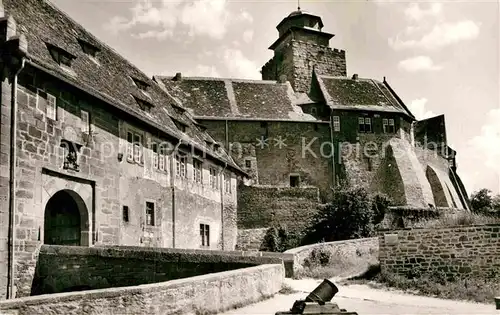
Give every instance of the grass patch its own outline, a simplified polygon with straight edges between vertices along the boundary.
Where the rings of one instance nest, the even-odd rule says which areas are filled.
[[[408,293],[447,299],[470,301],[490,304],[494,301],[494,297],[499,295],[500,291],[500,283],[492,279],[456,279],[448,280],[443,274],[438,272],[428,275],[424,275],[410,279],[403,276],[384,272],[380,272],[380,266],[372,265],[364,275],[349,279],[347,283],[354,284],[366,284],[375,288],[391,288],[401,290]]]
[[[345,278],[365,272],[370,265],[378,262],[378,249],[367,246],[361,246],[355,249],[349,246],[341,247],[324,245],[324,247],[317,247],[313,249],[303,263],[303,268],[296,273],[294,278],[299,279],[303,278],[324,279],[328,279],[336,277],[341,278]]]
[[[281,290],[280,289],[279,293],[284,295],[288,295],[296,293],[300,292],[299,291],[292,288],[289,284],[283,283]]]

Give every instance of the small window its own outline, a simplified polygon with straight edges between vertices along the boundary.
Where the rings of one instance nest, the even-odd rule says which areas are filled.
[[[212,167],[210,167],[210,187],[214,189],[217,189],[219,186],[218,180],[219,178],[218,173],[216,168]]]
[[[60,66],[71,67],[71,64],[75,56],[66,51],[65,50],[50,44],[47,44],[47,47],[54,61],[58,63]]]
[[[146,91],[149,85],[149,84],[142,80],[136,78],[132,78],[132,79],[137,87],[141,90]]]
[[[194,168],[193,176],[193,180],[198,183],[202,183],[202,162],[198,160],[194,159],[193,162],[193,170]]]
[[[45,92],[46,91],[38,90],[37,93],[37,108],[47,116],[45,117],[52,119],[52,120],[56,120],[57,104],[57,100],[55,96]]]
[[[210,247],[210,226],[206,224],[200,224],[200,233],[201,243],[201,247]]]
[[[224,176],[224,185],[225,193],[227,194],[231,194],[231,175],[227,173],[225,173]]]
[[[290,187],[299,187],[300,183],[300,176],[298,175],[290,175]]]
[[[90,121],[89,112],[85,111],[86,110],[81,110],[81,129],[82,133],[89,134],[90,132]]]
[[[129,222],[129,207],[127,206],[123,206],[123,221],[125,222]]]
[[[148,112],[150,112],[151,108],[154,107],[153,104],[141,99],[136,98],[135,97],[136,101],[141,109],[142,110]]]
[[[141,134],[131,131],[127,131],[127,160],[130,162],[135,162],[141,164],[142,164],[143,160],[143,155],[142,136]]]
[[[185,124],[173,119],[174,123],[176,126],[180,131],[185,133],[187,129],[187,126]]]
[[[100,50],[97,46],[91,44],[83,40],[79,39],[78,41],[84,53],[85,53],[90,56],[95,58]]]
[[[340,130],[340,117],[338,116],[333,116],[333,127],[335,132],[339,132]]]
[[[394,119],[389,119],[389,125],[388,129],[390,133],[395,133],[395,128]]]
[[[386,133],[387,133],[388,129],[388,119],[384,118],[382,121],[383,127],[383,132]]]
[[[185,178],[186,176],[186,156],[180,154],[176,154],[175,156],[176,162],[176,175],[182,178]]]
[[[153,226],[155,225],[155,204],[152,202],[146,202],[146,225]]]
[[[251,168],[251,160],[247,160],[249,159],[245,160],[245,167],[247,168]]]
[[[158,145],[155,141],[154,143],[153,141],[151,149],[152,151],[152,159],[153,159],[152,163],[154,168],[157,169],[159,168],[159,158],[158,149]]]
[[[372,129],[371,118],[367,117],[359,117],[358,120],[359,128],[359,132],[364,132],[368,133],[372,132]]]
[[[317,108],[315,107],[311,107],[310,113],[312,113],[310,114],[316,116],[317,114]]]

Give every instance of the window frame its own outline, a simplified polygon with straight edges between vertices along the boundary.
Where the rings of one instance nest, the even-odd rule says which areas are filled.
[[[358,117],[358,132],[363,133],[373,133],[373,121],[372,117]]]
[[[156,202],[150,200],[146,200],[145,203],[145,225],[150,226],[155,226],[156,208]],[[149,206],[147,205],[152,205],[152,209],[147,207]],[[150,210],[152,211],[147,211]]]
[[[136,129],[130,126],[126,127],[127,156],[127,160],[129,163],[133,163],[141,165],[145,164],[144,163],[144,132]],[[137,144],[136,140],[137,136],[139,139],[139,144]],[[131,142],[129,139],[129,135],[132,135]]]
[[[200,240],[201,242],[200,247],[203,248],[210,248],[210,225],[208,224],[200,223]]]
[[[193,181],[196,183],[202,184],[203,182],[203,162],[197,159],[193,159]]]
[[[228,172],[224,173],[224,190],[226,194],[230,194],[232,193],[231,180],[231,176]]]
[[[176,166],[175,170],[176,176],[182,178],[186,178],[187,176],[187,168],[186,170],[187,164],[187,157],[185,154],[178,152],[176,153],[175,154],[175,158]]]
[[[209,183],[211,188],[215,190],[217,190],[219,187],[219,176],[217,168],[213,166],[210,166],[209,169]]]
[[[333,124],[334,132],[340,132],[341,128],[340,123],[340,116],[333,116]]]
[[[85,134],[90,134],[91,132],[91,131],[90,112],[86,110],[82,109],[80,109],[81,127],[81,132]],[[83,118],[86,116],[86,119]]]

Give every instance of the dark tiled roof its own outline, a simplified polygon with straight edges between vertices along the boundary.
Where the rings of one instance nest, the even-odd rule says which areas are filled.
[[[298,105],[302,100],[294,94],[289,83],[278,83],[274,81],[246,80],[215,78],[205,78],[187,77],[177,81],[172,77],[156,76],[155,79],[167,92],[190,108],[196,117],[214,117],[293,120],[315,120],[312,116],[303,113]]]
[[[18,33],[23,33],[28,39],[28,58],[34,63],[50,73],[58,76],[71,83],[104,99],[109,103],[137,116],[155,126],[161,126],[162,130],[178,138],[204,146],[206,140],[211,138],[207,133],[203,132],[196,126],[193,118],[188,113],[171,106],[176,104],[182,107],[151,79],[112,49],[101,42],[63,12],[47,1],[41,0],[2,0],[7,15],[13,15],[17,23]],[[70,71],[64,69],[55,62],[48,49],[51,44],[76,57],[72,62]],[[91,44],[99,50],[95,58],[91,57],[84,52],[81,46],[82,42]],[[149,112],[142,110],[138,104],[137,99],[145,101],[153,105]],[[188,126],[187,136],[176,127],[174,119]],[[134,84],[134,79],[147,84],[146,94]],[[223,154],[222,159],[233,165],[235,164],[227,154]]]
[[[339,77],[317,76],[318,81],[326,101],[329,106],[333,108],[344,109],[355,109],[381,111],[401,112],[411,116],[411,115],[393,94],[383,82],[370,79],[353,79],[345,77]]]

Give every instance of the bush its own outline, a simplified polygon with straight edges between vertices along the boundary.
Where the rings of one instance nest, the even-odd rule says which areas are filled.
[[[273,226],[268,229],[264,237],[263,243],[260,249],[261,251],[282,252],[294,247],[297,247],[300,242],[296,239],[301,238],[296,235],[289,232],[286,226]]]
[[[307,230],[307,235],[303,243],[308,244],[326,241],[334,241],[368,237],[373,236],[375,229],[375,225],[381,222],[390,203],[389,199],[383,195],[370,196],[366,190],[362,188],[342,188],[334,192],[334,197],[332,202],[321,207],[313,219],[312,224]]]

